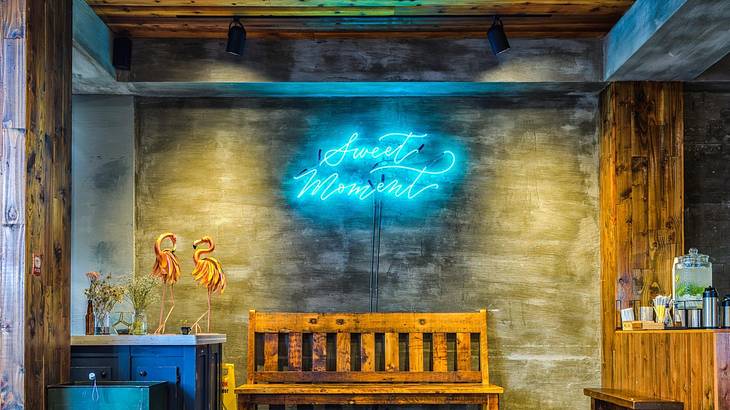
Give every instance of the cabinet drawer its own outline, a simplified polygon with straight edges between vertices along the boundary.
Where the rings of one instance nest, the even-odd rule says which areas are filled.
[[[163,381],[168,382],[168,409],[177,409],[182,408],[183,401],[180,386],[180,358],[160,357],[148,357],[132,357],[131,378],[134,381],[143,381],[147,382],[156,381]]]
[[[113,372],[111,366],[100,366],[72,366],[70,370],[70,378],[72,382],[79,382],[90,381],[89,374],[94,373],[97,381],[109,381],[114,380],[112,376]]]

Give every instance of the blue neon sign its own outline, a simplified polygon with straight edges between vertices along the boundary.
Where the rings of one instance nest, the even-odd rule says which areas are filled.
[[[456,153],[450,149],[443,149],[441,144],[432,144],[428,134],[411,132],[389,132],[369,141],[357,132],[353,132],[345,140],[335,141],[332,145],[318,149],[316,162],[311,166],[303,169],[293,177],[297,199],[314,199],[326,202],[335,199],[350,198],[357,201],[365,201],[377,194],[383,199],[390,198],[397,200],[413,201],[427,193],[440,190],[443,184],[447,183],[456,166],[458,158]]]

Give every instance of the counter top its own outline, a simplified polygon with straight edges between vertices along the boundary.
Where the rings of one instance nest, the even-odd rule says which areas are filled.
[[[149,335],[97,335],[71,336],[71,346],[115,346],[113,345],[126,346],[132,345],[139,346],[158,346],[165,345],[188,346],[225,343],[227,339],[226,334],[207,333],[209,334],[183,335],[177,334]]]

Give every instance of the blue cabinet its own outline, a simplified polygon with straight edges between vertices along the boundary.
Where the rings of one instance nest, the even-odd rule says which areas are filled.
[[[115,344],[99,345],[91,345],[87,343],[105,343],[107,336],[72,337],[71,358],[71,381],[89,381],[89,373],[95,373],[98,381],[124,381],[147,382],[162,381],[167,382],[167,397],[168,409],[177,410],[211,409],[216,410],[222,409],[221,402],[221,367],[222,343],[186,345],[139,345],[138,336],[110,336],[108,340],[114,340]],[[74,343],[74,339],[78,341],[83,339],[84,344]],[[133,344],[123,344],[125,339]],[[148,339],[156,336],[140,336]]]

